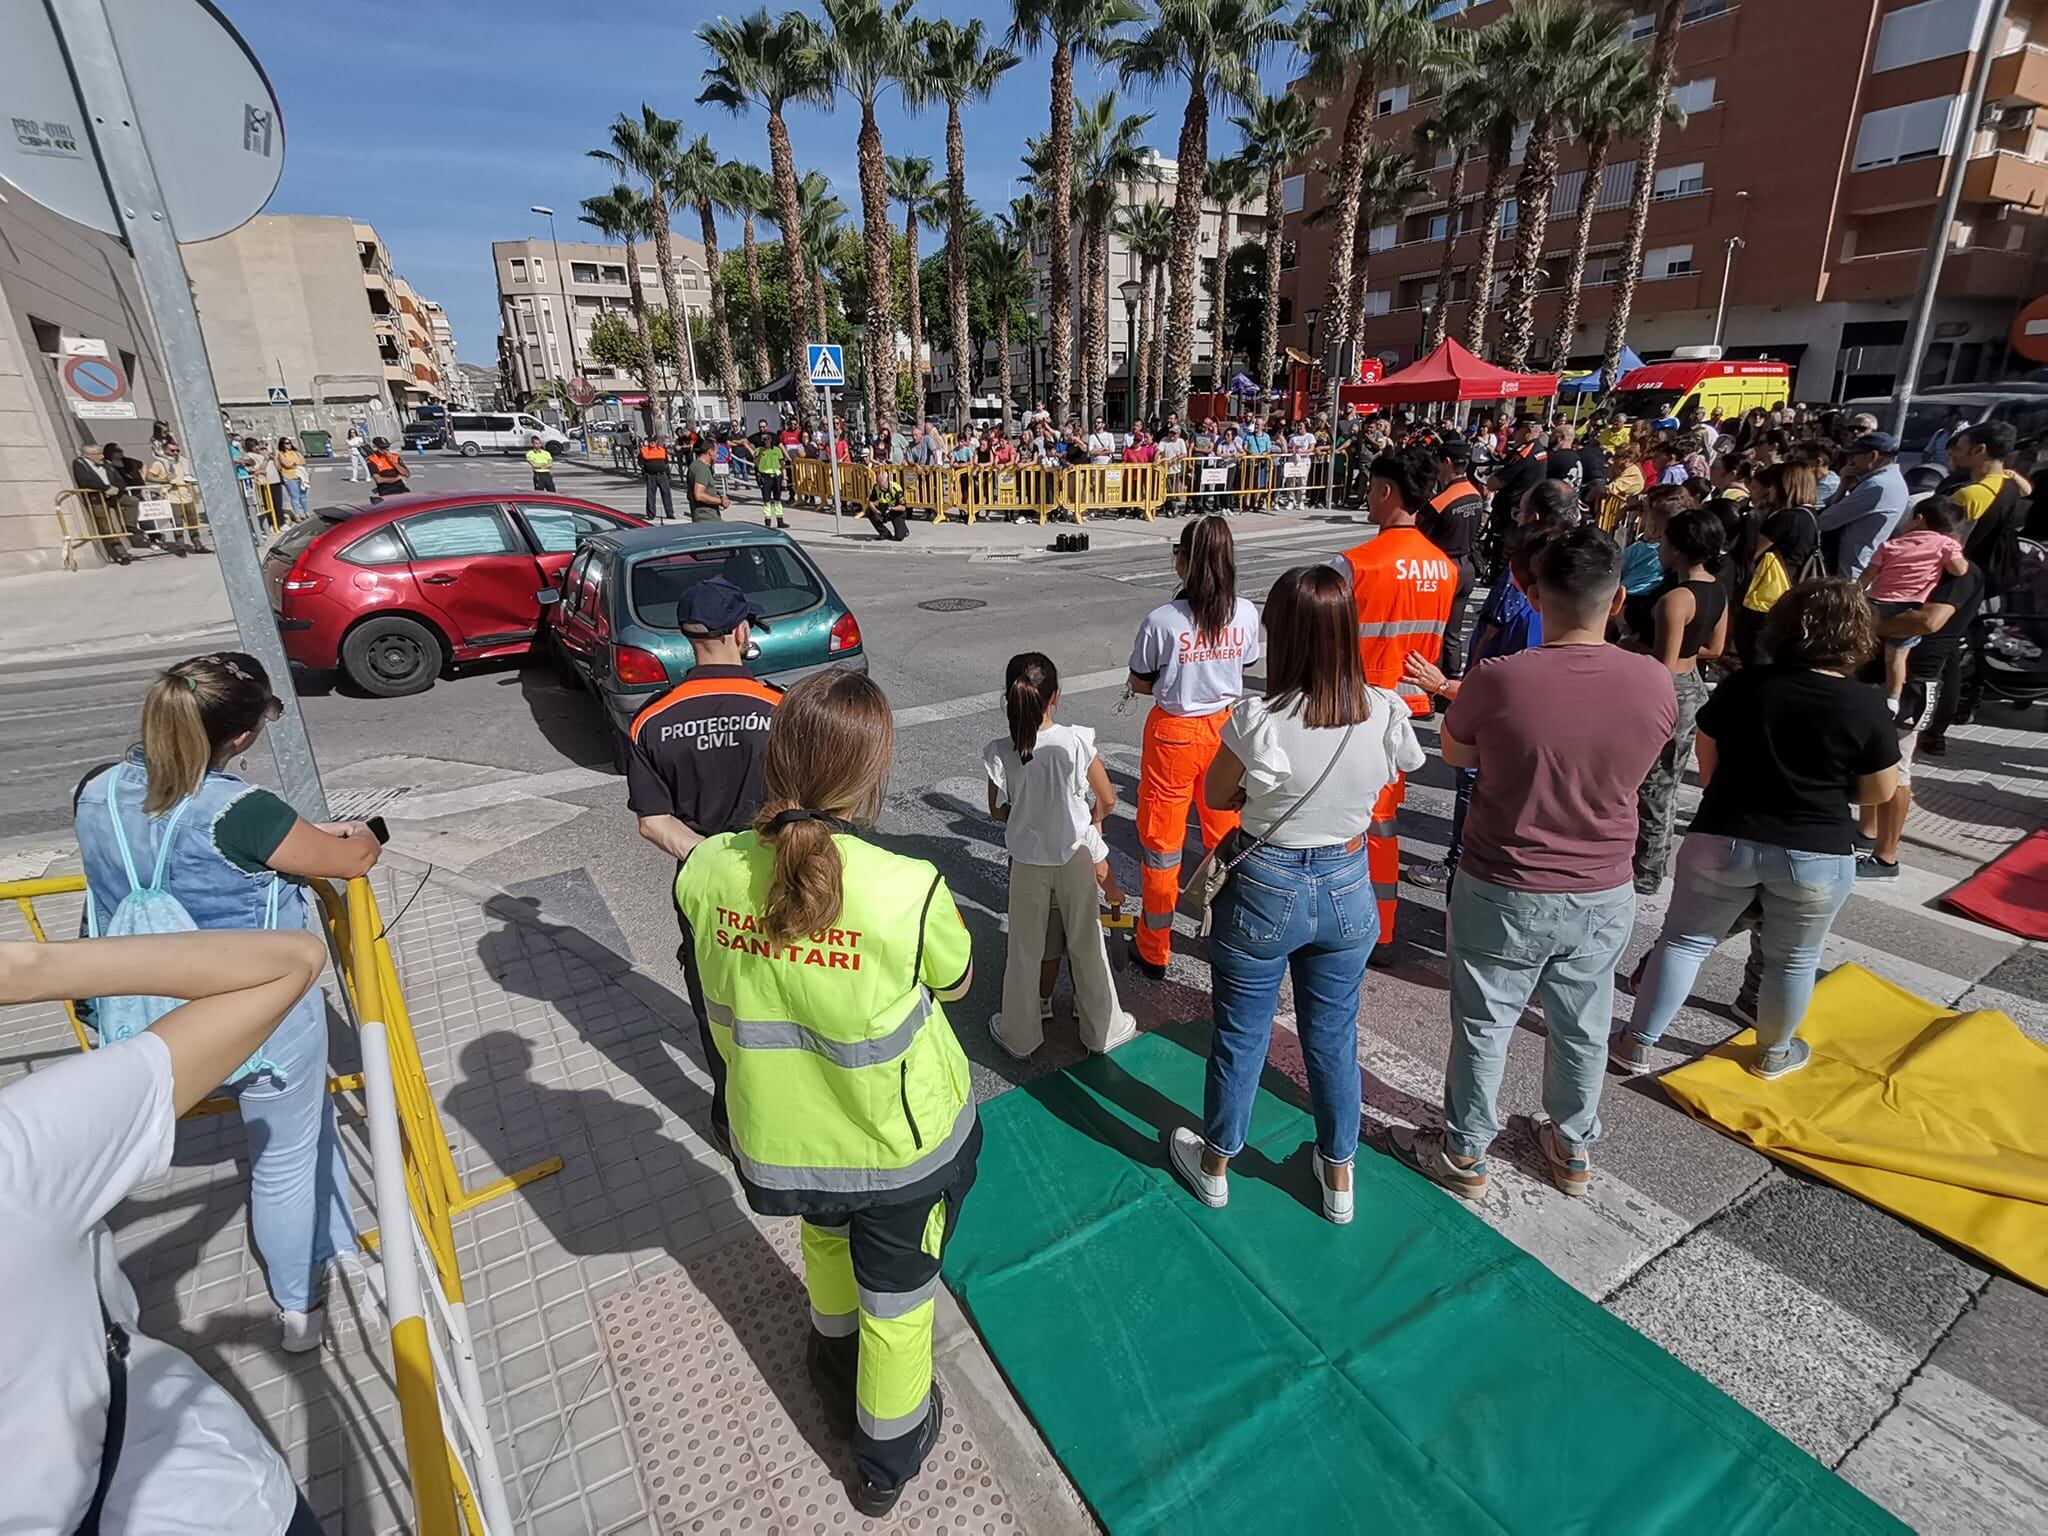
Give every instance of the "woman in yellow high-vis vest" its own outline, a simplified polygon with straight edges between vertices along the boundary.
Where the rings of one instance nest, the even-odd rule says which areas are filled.
[[[835,668],[803,679],[781,699],[765,752],[768,800],[752,830],[709,838],[694,849],[676,878],[675,896],[694,936],[698,974],[713,1042],[725,1062],[732,1157],[752,1208],[766,1215],[799,1215],[812,1322],[806,1362],[836,1426],[851,1437],[858,1474],[852,1502],[874,1517],[892,1507],[937,1440],[944,1410],[932,1369],[932,1330],[942,1251],[974,1173],[981,1142],[966,1060],[942,1008],[972,984],[971,941],[946,883],[931,864],[880,850],[855,833],[878,819],[894,745],[891,709],[881,689],[865,676]]]

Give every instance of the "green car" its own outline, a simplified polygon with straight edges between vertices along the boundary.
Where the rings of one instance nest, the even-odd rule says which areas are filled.
[[[831,666],[867,671],[861,632],[853,613],[802,547],[782,532],[732,523],[708,522],[605,532],[583,540],[557,587],[541,591],[543,626],[563,683],[592,691],[605,710],[615,767],[624,770],[630,727],[640,712],[681,681],[694,662],[693,647],[676,626],[680,595],[699,581],[722,575],[751,597],[762,611],[747,658],[755,676],[784,687],[807,673]]]

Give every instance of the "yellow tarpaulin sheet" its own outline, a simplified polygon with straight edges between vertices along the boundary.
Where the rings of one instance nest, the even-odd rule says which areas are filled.
[[[2007,1016],[1993,1011],[1952,1014],[1852,964],[1821,981],[1800,1033],[1814,1051],[1808,1068],[1772,1083],[1754,1077],[1743,1067],[1754,1052],[1754,1034],[1746,1031],[1708,1056],[1662,1077],[1661,1084],[1688,1113],[1778,1159],[1799,1167],[1926,1229],[2036,1287],[2048,1288],[2048,1048],[2027,1039]]]

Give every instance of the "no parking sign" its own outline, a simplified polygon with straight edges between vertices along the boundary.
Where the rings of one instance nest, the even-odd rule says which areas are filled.
[[[106,354],[104,344],[71,339],[67,344],[68,355],[60,362],[59,373],[67,401],[74,415],[86,419],[136,418],[137,413],[129,392],[129,381],[119,364]]]

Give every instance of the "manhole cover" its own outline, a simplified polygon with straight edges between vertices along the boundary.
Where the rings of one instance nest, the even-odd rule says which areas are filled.
[[[973,610],[988,606],[984,600],[962,597],[946,597],[918,603],[920,609],[937,612],[955,612]]]

